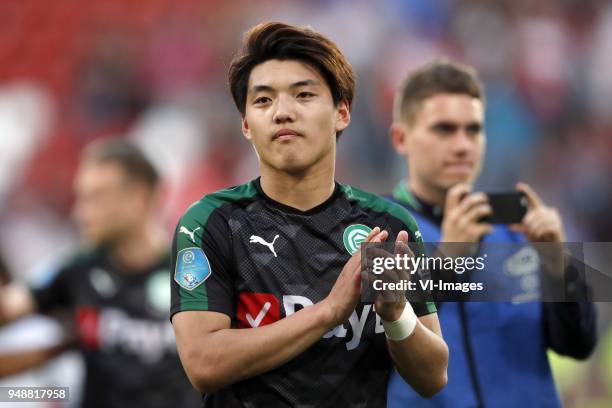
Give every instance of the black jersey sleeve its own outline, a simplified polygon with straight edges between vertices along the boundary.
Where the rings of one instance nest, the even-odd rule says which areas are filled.
[[[61,308],[70,307],[71,305],[71,298],[69,288],[69,277],[71,270],[65,267],[58,271],[49,283],[41,287],[30,288],[31,293],[38,311],[42,313],[49,313]]]
[[[231,271],[231,241],[232,237],[227,218],[220,209],[221,205],[212,199],[206,197],[188,209],[177,225],[174,235],[171,264],[172,275],[171,316],[182,311],[214,311],[233,316],[235,307],[233,284],[234,277]]]
[[[586,359],[593,351],[597,341],[597,337],[596,310],[594,304],[590,302],[542,302],[543,314],[543,323],[545,331],[545,336],[547,345],[560,355],[569,356],[578,359]]]

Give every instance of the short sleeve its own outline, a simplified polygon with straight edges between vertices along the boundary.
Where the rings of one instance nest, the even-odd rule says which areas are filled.
[[[226,314],[231,317],[235,314],[234,285],[234,279],[231,269],[231,235],[227,219],[214,201],[204,199],[189,208],[176,227],[173,241],[171,263],[172,276],[171,311],[171,319],[177,313],[184,311],[213,311]]]
[[[57,271],[51,280],[43,286],[30,288],[31,293],[38,311],[42,313],[49,313],[61,308],[67,308],[71,306],[71,299],[69,287],[69,279],[70,269],[64,268]]]

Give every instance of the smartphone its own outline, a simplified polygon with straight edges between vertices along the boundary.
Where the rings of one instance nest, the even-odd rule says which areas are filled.
[[[492,208],[492,214],[480,220],[480,221],[494,224],[511,224],[520,223],[527,212],[527,199],[524,193],[516,191],[512,192],[485,193],[488,197],[489,203]]]

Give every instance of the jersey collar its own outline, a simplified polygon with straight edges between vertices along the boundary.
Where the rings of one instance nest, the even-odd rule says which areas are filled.
[[[333,204],[338,196],[340,195],[341,191],[338,183],[335,182],[334,190],[330,197],[320,204],[316,206],[305,211],[289,206],[274,200],[265,194],[265,193],[261,187],[260,178],[260,177],[252,181],[259,194],[269,205],[278,209],[286,213],[290,213],[302,215],[309,215],[317,213],[327,208]]]
[[[442,207],[438,205],[433,205],[425,202],[416,196],[408,189],[406,180],[401,180],[392,193],[394,200],[406,207],[415,211],[425,216],[433,221],[437,224],[441,224],[443,214]]]

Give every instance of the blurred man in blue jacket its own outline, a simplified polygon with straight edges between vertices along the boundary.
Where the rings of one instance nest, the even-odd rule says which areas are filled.
[[[409,180],[401,182],[393,192],[392,199],[410,209],[419,224],[424,242],[502,243],[540,242],[564,242],[565,238],[562,221],[556,209],[546,205],[528,184],[518,183],[516,188],[527,196],[529,208],[521,223],[512,226],[482,222],[483,217],[490,215],[492,210],[485,193],[472,191],[472,185],[479,174],[485,149],[484,118],[485,105],[483,89],[473,69],[445,60],[437,60],[410,74],[396,93],[393,122],[390,133],[394,147],[407,161]],[[439,318],[450,352],[447,387],[430,399],[423,399],[394,373],[389,384],[388,407],[512,407],[523,406],[556,407],[560,404],[546,354],[549,348],[560,354],[582,359],[589,356],[596,343],[594,305],[588,302],[528,303],[494,302],[445,302],[439,304]],[[503,258],[487,262],[488,279],[503,279]]]

